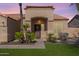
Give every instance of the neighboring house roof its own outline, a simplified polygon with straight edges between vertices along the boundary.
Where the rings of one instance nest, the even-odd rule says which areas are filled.
[[[2,14],[0,14],[0,16],[7,18],[7,16]]]
[[[71,23],[75,18],[79,20],[79,15],[78,14],[74,16],[68,23]]]
[[[6,15],[0,14],[0,16],[5,18],[9,20],[18,21]]]
[[[69,20],[69,19],[63,16],[62,16],[55,14],[54,15],[54,19],[57,20]]]
[[[20,18],[20,14],[6,14],[6,16],[8,16],[16,20],[19,20]],[[54,15],[54,19],[57,20],[70,20],[68,18],[55,14]]]
[[[79,28],[79,15],[75,15],[68,23],[69,27],[78,28]]]
[[[20,14],[7,14],[5,15],[16,20],[19,20],[20,18]]]
[[[25,9],[32,8],[49,8],[56,9],[52,6],[27,6],[23,9],[27,10]]]

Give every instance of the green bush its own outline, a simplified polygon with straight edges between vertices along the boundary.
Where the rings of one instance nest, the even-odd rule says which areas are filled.
[[[35,33],[31,32],[30,35],[31,35],[30,39],[31,37],[31,41],[35,41]]]
[[[48,33],[48,41],[52,42],[56,42],[57,37],[58,39],[57,34],[50,33],[49,35]]]
[[[52,37],[53,34],[48,34],[48,41],[51,41]]]
[[[15,39],[21,39],[23,36],[22,32],[16,32],[15,35]]]
[[[35,33],[31,32],[27,32],[27,37],[30,41],[31,42],[35,42],[36,41],[35,37]]]

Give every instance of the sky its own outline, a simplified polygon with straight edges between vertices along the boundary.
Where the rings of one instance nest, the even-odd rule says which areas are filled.
[[[75,14],[76,16],[77,12],[76,5],[74,3],[71,7],[70,3],[23,3],[23,14],[24,12],[24,8],[27,6],[52,6],[56,9],[52,12],[54,12],[54,14],[56,14],[66,17],[70,19],[74,17]],[[0,3],[0,13],[3,14],[15,14],[19,13],[19,8],[18,3]]]

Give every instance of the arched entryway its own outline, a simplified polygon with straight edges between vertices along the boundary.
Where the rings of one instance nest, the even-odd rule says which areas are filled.
[[[47,31],[47,18],[43,17],[35,17],[31,18],[31,27],[32,33],[33,31],[36,35],[36,38],[41,38],[41,31]]]

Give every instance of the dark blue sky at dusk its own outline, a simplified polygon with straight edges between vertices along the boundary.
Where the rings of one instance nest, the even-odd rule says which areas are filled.
[[[24,12],[24,8],[27,6],[53,6],[55,8],[54,13],[55,14],[56,14],[66,17],[70,19],[76,14],[77,14],[77,12],[76,5],[74,3],[71,7],[69,3],[23,3],[23,14]],[[18,3],[0,3],[0,13],[3,14],[15,14],[19,13],[19,8]]]

